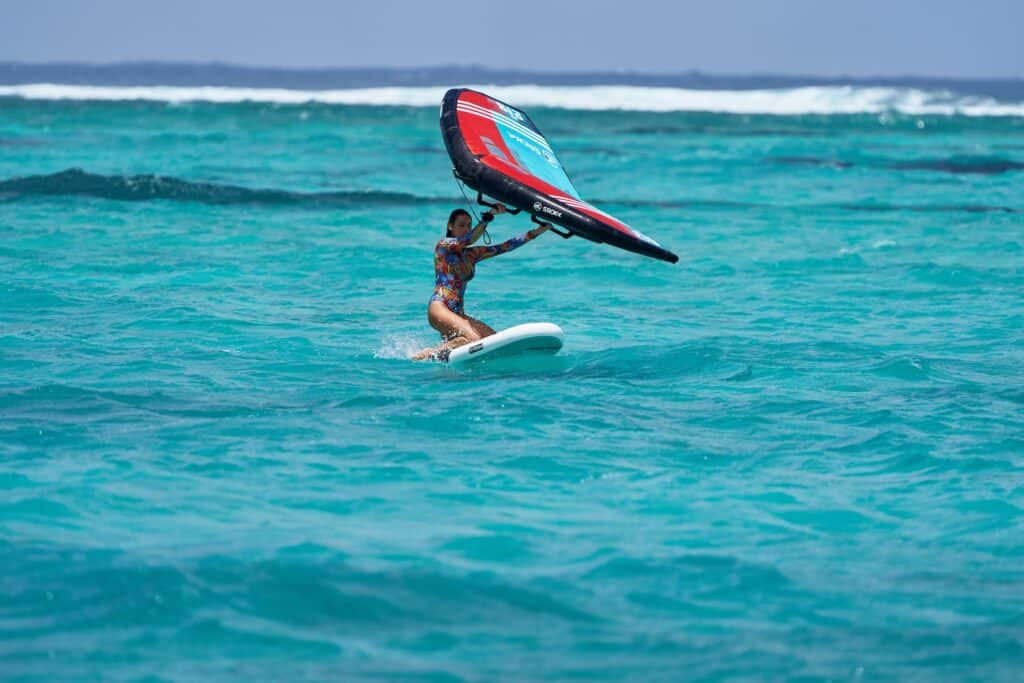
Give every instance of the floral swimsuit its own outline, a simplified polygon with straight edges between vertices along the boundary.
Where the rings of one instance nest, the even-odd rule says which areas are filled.
[[[434,259],[436,276],[435,288],[430,300],[443,302],[451,311],[459,315],[464,315],[463,302],[466,286],[475,275],[475,264],[480,261],[515,249],[535,238],[528,232],[497,245],[470,247],[469,242],[472,230],[462,238],[447,237],[439,241],[435,249]]]

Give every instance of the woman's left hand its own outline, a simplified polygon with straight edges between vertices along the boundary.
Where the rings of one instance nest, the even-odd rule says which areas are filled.
[[[506,207],[501,203],[496,203],[490,210],[491,214],[498,215],[504,213],[507,211]]]

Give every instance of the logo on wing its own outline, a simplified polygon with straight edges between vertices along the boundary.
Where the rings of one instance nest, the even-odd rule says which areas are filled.
[[[542,213],[553,216],[559,218],[563,216],[563,212],[557,210],[546,206],[540,202],[534,202],[533,207],[535,212]]]
[[[520,122],[524,121],[525,117],[522,112],[506,105],[502,103],[495,101],[495,102],[504,113],[513,119]]]

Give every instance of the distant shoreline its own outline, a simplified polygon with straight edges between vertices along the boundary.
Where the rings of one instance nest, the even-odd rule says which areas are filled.
[[[106,86],[147,86],[271,88],[323,90],[378,87],[412,87],[441,86],[457,83],[485,83],[499,85],[581,86],[612,85],[683,88],[693,90],[730,90],[734,91],[829,86],[906,88],[990,97],[1002,101],[1024,100],[1024,79],[972,79],[925,76],[829,76],[762,74],[711,74],[695,71],[666,74],[600,71],[590,72],[545,72],[455,65],[412,68],[391,67],[369,68],[288,68],[244,66],[222,63],[153,62],[83,63],[29,63],[0,61],[0,85],[20,85],[34,83]]]

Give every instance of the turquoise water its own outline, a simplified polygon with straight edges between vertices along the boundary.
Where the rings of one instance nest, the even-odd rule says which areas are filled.
[[[431,251],[450,209],[463,204],[439,136],[436,107],[40,101],[5,98],[0,106],[0,677],[7,681],[548,680],[1016,680],[1024,662],[1024,118],[888,115],[769,116],[530,109],[583,195],[681,255],[675,266],[580,240],[548,236],[482,266],[468,291],[467,311],[498,328],[529,321],[556,321],[566,332],[566,347],[555,363],[462,374],[405,357],[436,340],[424,317],[433,281]],[[497,240],[529,228],[528,219],[502,216],[492,226]]]

